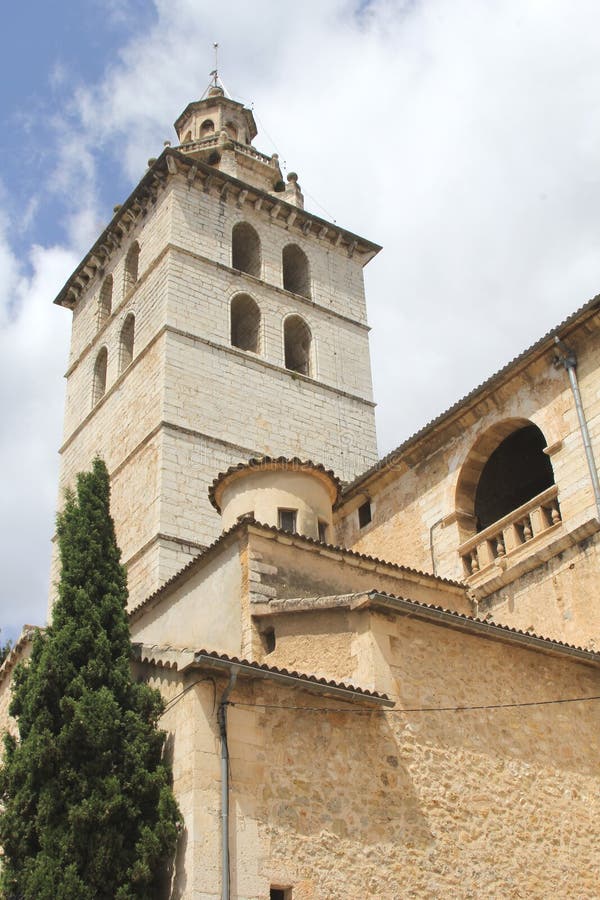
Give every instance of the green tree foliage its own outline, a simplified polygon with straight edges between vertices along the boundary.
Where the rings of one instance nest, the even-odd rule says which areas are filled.
[[[0,797],[4,807],[0,819],[0,840],[4,849],[0,886],[5,897],[26,900],[78,900],[142,898],[149,900],[160,896],[177,841],[180,817],[170,785],[170,772],[163,760],[164,734],[156,726],[163,707],[159,693],[132,680],[130,667],[131,645],[126,615],[127,587],[109,511],[109,479],[104,463],[96,458],[91,472],[78,475],[76,495],[69,494],[57,524],[62,571],[52,622],[45,633],[35,635],[30,664],[16,668],[11,711],[18,721],[19,739],[5,738],[5,761],[0,773]]]

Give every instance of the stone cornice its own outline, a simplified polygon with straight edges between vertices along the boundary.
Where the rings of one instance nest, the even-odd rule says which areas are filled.
[[[362,264],[369,262],[382,247],[281,199],[281,195],[265,192],[173,148],[166,148],[158,159],[154,162],[123,204],[118,207],[111,221],[67,281],[55,299],[56,304],[73,308],[84,290],[96,275],[102,273],[112,255],[131,231],[147,213],[149,205],[155,204],[160,192],[171,178],[184,177],[189,185],[199,183],[205,192],[219,194],[221,200],[242,207],[246,204],[256,211],[262,209],[273,222],[275,209],[278,215],[277,220],[290,229],[328,244],[330,248],[341,248],[351,257],[356,253],[363,257]]]

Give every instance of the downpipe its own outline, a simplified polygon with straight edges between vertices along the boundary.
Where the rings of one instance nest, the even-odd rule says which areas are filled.
[[[562,365],[567,372],[572,390],[585,452],[596,504],[597,516],[600,521],[600,484],[587,422],[584,411],[576,372],[577,364],[577,359],[575,351],[567,346],[559,337],[555,335],[554,342],[560,353],[556,360],[557,365]]]
[[[237,670],[234,666],[230,672],[229,682],[222,695],[219,705],[217,716],[219,726],[221,750],[221,830],[222,862],[222,883],[221,896],[222,900],[230,900],[230,864],[229,831],[229,755],[227,737],[227,713],[228,699],[235,685],[237,678]]]

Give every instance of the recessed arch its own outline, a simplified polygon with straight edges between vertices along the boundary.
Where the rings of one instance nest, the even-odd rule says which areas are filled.
[[[200,135],[202,138],[214,133],[215,129],[214,123],[212,119],[207,119],[202,122],[200,129]]]
[[[301,316],[294,314],[287,317],[284,322],[284,350],[285,368],[308,376],[312,374],[311,358],[312,344],[312,335],[309,325]]]
[[[259,235],[253,227],[247,222],[239,222],[232,228],[232,267],[256,277],[260,277],[261,267],[261,247]]]
[[[230,337],[232,346],[256,353],[261,353],[261,314],[259,306],[249,294],[238,294],[231,300],[230,315]]]
[[[308,259],[303,250],[297,244],[288,244],[283,248],[282,255],[283,284],[284,289],[300,295],[310,299],[311,295],[310,284],[310,269]]]
[[[549,456],[543,452],[547,444],[546,438],[539,427],[527,419],[511,418],[495,424],[476,440],[462,467],[456,489],[456,511],[472,519],[472,532],[483,530],[554,484],[554,476]]]
[[[107,370],[108,353],[106,347],[102,347],[98,353],[95,361],[93,375],[92,398],[92,404],[94,407],[104,395],[106,390]]]
[[[229,137],[236,142],[238,139],[238,129],[234,122],[228,120],[225,124],[224,128]]]
[[[133,359],[135,331],[135,317],[133,313],[129,313],[125,320],[120,333],[119,342],[119,373],[122,373],[131,363]]]
[[[137,241],[134,241],[129,249],[125,259],[124,270],[124,293],[126,294],[138,280],[140,247]]]
[[[103,280],[100,292],[98,304],[98,328],[102,327],[102,326],[111,315],[112,307],[113,279],[112,275],[107,275]]]

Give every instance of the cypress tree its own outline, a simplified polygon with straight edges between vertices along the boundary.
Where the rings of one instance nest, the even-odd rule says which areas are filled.
[[[133,681],[130,668],[131,646],[126,614],[127,586],[109,510],[109,477],[103,461],[96,459],[90,472],[78,475],[76,494],[69,493],[57,526],[62,572],[50,626],[35,637],[29,663],[16,668],[10,712],[17,720],[19,739],[6,736],[4,761],[0,773],[0,839],[4,853],[0,880],[3,896],[23,900],[59,900],[153,898],[161,896],[180,825],[180,817],[170,784],[170,772],[163,759],[164,734],[156,727],[164,705],[158,692]]]

